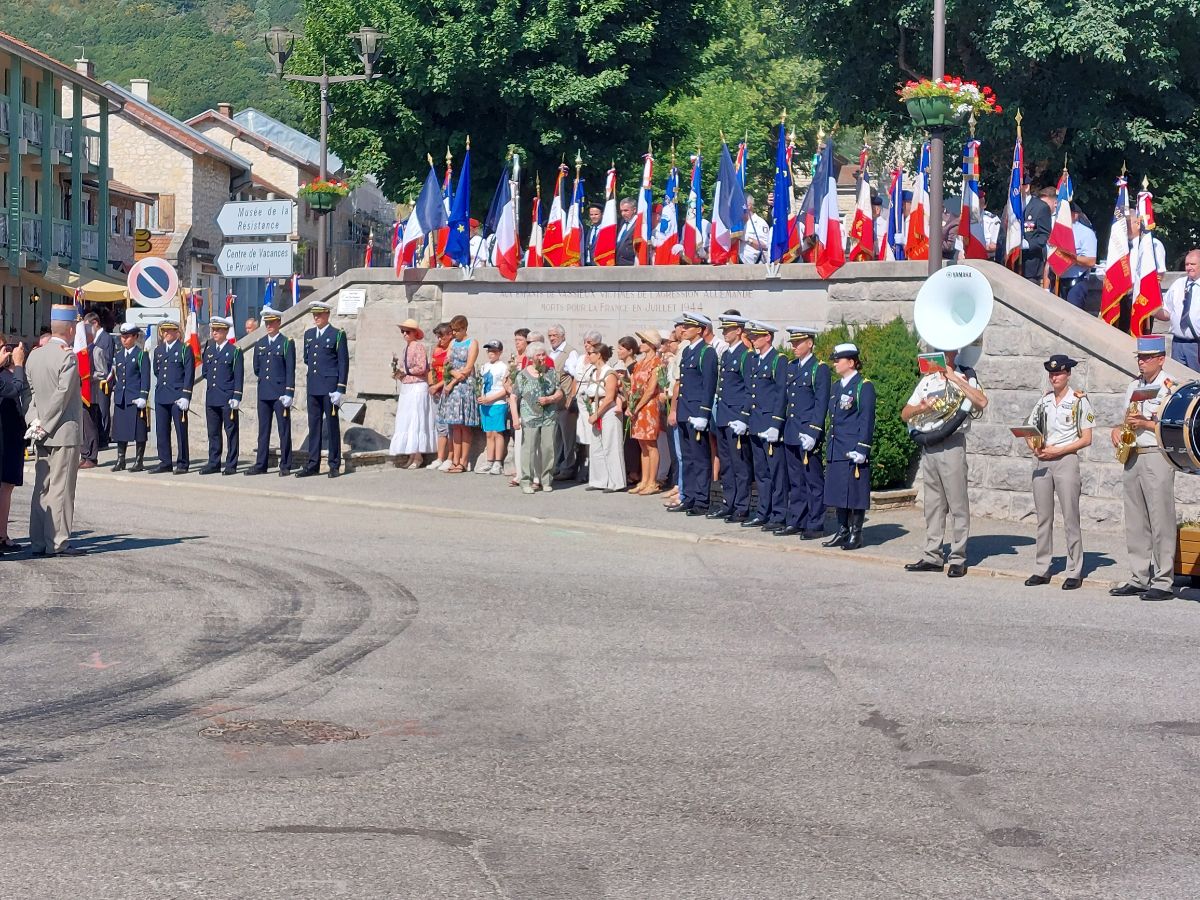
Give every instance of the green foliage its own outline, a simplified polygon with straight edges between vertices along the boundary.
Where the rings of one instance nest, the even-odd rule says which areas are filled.
[[[947,5],[946,72],[992,86],[1006,113],[980,122],[985,172],[993,197],[1003,196],[1015,130],[1011,116],[1019,107],[1023,115],[1026,168],[1044,183],[1055,180],[1067,155],[1081,205],[1101,227],[1111,219],[1115,177],[1127,160],[1133,189],[1147,173],[1160,210],[1159,223],[1172,250],[1179,251],[1200,228],[1200,205],[1195,204],[1196,135],[1200,133],[1200,23],[1193,0],[1096,0],[1080,5],[1051,0],[999,3],[982,0],[951,0]],[[893,91],[908,80],[930,75],[931,12],[928,0],[832,0],[796,5],[803,52],[818,61],[829,108],[844,122],[899,125],[907,118]],[[950,132],[947,171],[953,171],[954,145],[966,137],[966,128]],[[1175,200],[1177,189],[1193,200]]]
[[[296,14],[295,0],[260,0],[252,10],[243,3],[149,0],[133,3],[122,0],[0,0],[0,20],[3,30],[69,65],[81,51],[95,63],[98,80],[111,81],[127,88],[131,78],[145,77],[151,80],[151,101],[183,120],[226,101],[237,107],[254,106],[286,122],[298,121],[299,103],[275,80],[265,76],[273,67],[256,35],[270,24],[288,21],[274,17]]]
[[[864,376],[874,384],[877,397],[875,428],[870,458],[872,490],[881,490],[908,486],[911,482],[912,464],[919,448],[908,436],[907,428],[899,415],[919,378],[916,358],[920,351],[917,337],[905,322],[898,317],[885,325],[870,324],[861,326],[839,325],[820,335],[816,343],[816,353],[820,359],[828,359],[835,344],[852,341],[860,350]]]
[[[362,70],[346,35],[367,23],[389,34],[378,69],[384,77],[370,85],[348,84],[335,88],[332,130],[334,149],[361,169],[377,171],[385,190],[400,195],[428,171],[427,151],[440,163],[448,144],[459,159],[467,135],[472,140],[475,208],[485,207],[510,144],[521,153],[524,171],[552,182],[553,172],[565,155],[569,164],[577,148],[583,153],[590,194],[602,190],[603,174],[613,159],[626,171],[645,151],[647,140],[668,132],[668,118],[658,106],[689,90],[693,79],[704,67],[704,53],[713,35],[728,31],[729,1],[663,0],[652,4],[613,0],[598,3],[579,0],[500,0],[485,5],[457,0],[429,0],[421,5],[399,0],[332,0],[307,5],[304,41],[297,46],[296,71],[318,71],[323,55],[334,73]],[[315,126],[317,107],[312,91],[304,91],[309,127]]]

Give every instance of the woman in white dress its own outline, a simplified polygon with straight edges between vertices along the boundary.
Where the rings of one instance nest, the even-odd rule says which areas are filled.
[[[592,403],[588,419],[591,429],[589,481],[587,490],[600,490],[609,493],[626,490],[626,473],[624,455],[624,426],[619,396],[622,367],[609,365],[613,350],[605,344],[598,344],[587,357],[597,371],[596,380],[599,386],[597,400]]]
[[[408,456],[406,469],[419,469],[422,463],[424,454],[434,452],[436,448],[436,435],[433,429],[432,403],[428,388],[429,357],[422,341],[424,333],[415,320],[409,319],[398,326],[406,342],[403,352],[397,357],[393,357],[393,374],[398,383],[398,400],[394,431],[389,450],[395,465],[400,466],[400,456]]]
[[[576,365],[574,394],[572,401],[577,408],[576,425],[576,460],[578,479],[582,480],[584,468],[589,465],[588,457],[593,431],[588,419],[587,402],[594,406],[599,387],[597,379],[598,369],[590,362],[592,350],[603,341],[600,332],[593,330],[587,332],[583,338],[583,351]],[[589,385],[591,393],[585,395],[585,389]]]

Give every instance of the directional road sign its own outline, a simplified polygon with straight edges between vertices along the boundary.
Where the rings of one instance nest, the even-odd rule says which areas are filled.
[[[179,308],[155,309],[132,307],[126,310],[125,321],[136,325],[143,329],[148,325],[156,326],[163,321],[170,321],[180,324],[181,314]]]
[[[224,236],[231,237],[286,237],[292,232],[293,202],[289,200],[273,201],[227,202],[222,208],[215,221]]]
[[[134,263],[127,277],[127,287],[131,297],[142,306],[156,308],[172,305],[177,302],[179,283],[178,276],[174,268],[166,260],[156,257],[146,257]]]
[[[292,275],[295,244],[290,242],[271,242],[269,243],[241,243],[224,245],[216,261],[222,275],[228,278],[260,278],[287,277]]]

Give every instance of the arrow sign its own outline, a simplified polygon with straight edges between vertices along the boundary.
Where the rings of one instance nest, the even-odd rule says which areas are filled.
[[[293,261],[295,250],[295,244],[288,242],[274,242],[270,243],[249,243],[225,244],[217,258],[216,262],[223,276],[229,278],[256,278],[289,277],[293,274]]]
[[[286,237],[292,232],[293,202],[289,200],[281,201],[264,201],[230,202],[224,204],[215,220],[223,235],[230,237]]]

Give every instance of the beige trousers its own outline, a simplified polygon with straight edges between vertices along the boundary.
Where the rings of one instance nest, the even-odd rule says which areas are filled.
[[[80,459],[79,446],[48,447],[41,443],[36,443],[35,479],[31,501],[30,526],[31,549],[35,552],[58,553],[67,547],[72,531],[76,485]]]
[[[555,436],[556,424],[552,422],[546,425],[534,427],[522,425],[521,469],[520,480],[523,487],[538,482],[544,487],[551,486],[555,459]]]
[[[1173,585],[1176,544],[1176,517],[1174,493],[1175,470],[1160,451],[1151,450],[1132,454],[1125,464],[1123,473],[1125,530],[1131,570],[1131,583],[1142,588],[1152,587],[1170,591]]]
[[[1057,459],[1038,462],[1033,471],[1032,485],[1037,521],[1035,574],[1048,575],[1053,555],[1053,536],[1055,501],[1056,496],[1065,523],[1067,551],[1067,566],[1064,575],[1069,578],[1082,578],[1083,550],[1080,522],[1080,504],[1081,484],[1078,454],[1072,453]]]
[[[970,527],[970,511],[967,487],[968,479],[965,435],[958,433],[940,443],[923,449],[921,470],[924,494],[923,499],[926,528],[925,560],[937,565],[943,565],[943,543],[948,519],[950,527],[950,549],[946,562],[952,565],[966,563],[966,548]]]

